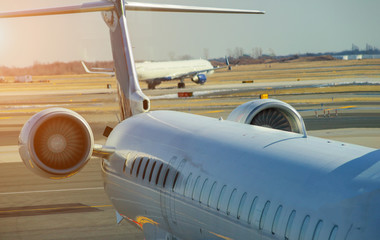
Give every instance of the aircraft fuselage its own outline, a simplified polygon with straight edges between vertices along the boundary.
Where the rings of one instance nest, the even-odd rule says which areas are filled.
[[[148,62],[136,63],[136,68],[139,80],[144,80],[160,78],[166,78],[166,77],[170,80],[169,78],[175,78],[185,73],[198,72],[203,70],[212,69],[213,67],[209,61],[202,59],[198,59],[196,60],[175,61],[159,62]]]
[[[380,232],[377,224],[380,220],[380,163],[380,151],[369,148],[311,137],[306,138],[298,134],[177,112],[163,111],[155,111],[134,116],[124,121],[115,128],[109,137],[106,145],[120,149],[108,160],[103,161],[103,173],[105,184],[105,190],[118,212],[138,222],[145,229],[158,227],[182,239],[376,239]]]

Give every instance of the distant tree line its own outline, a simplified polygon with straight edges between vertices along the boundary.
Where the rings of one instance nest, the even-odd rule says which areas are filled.
[[[252,48],[251,53],[246,55],[243,48],[237,47],[233,50],[227,49],[227,55],[231,64],[235,65],[271,63],[272,62],[287,62],[296,60],[309,61],[334,60],[332,56],[337,55],[364,54],[380,54],[380,50],[377,48],[367,44],[365,50],[360,50],[357,46],[353,44],[352,49],[339,52],[309,53],[281,56],[276,56],[276,55],[273,49],[269,49],[269,54],[263,54],[263,50],[259,47]],[[20,76],[24,75],[43,76],[48,75],[81,74],[85,73],[80,61],[74,61],[70,62],[56,62],[44,64],[43,63],[35,62],[32,66],[21,68],[0,66],[0,76]],[[98,61],[94,62],[86,62],[86,65],[90,68],[114,68],[113,61]],[[214,66],[219,65],[224,65],[225,61],[224,57],[212,59],[209,58],[209,49],[203,49],[205,59],[209,59],[210,60]],[[175,57],[174,52],[169,52],[170,60],[185,60],[192,59],[191,55],[186,55]]]

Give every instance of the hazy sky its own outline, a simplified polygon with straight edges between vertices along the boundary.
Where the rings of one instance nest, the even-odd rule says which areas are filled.
[[[153,2],[205,6],[266,10],[266,15],[194,14],[127,12],[128,23],[136,60],[168,60],[172,57],[190,55],[195,58],[204,57],[206,48],[210,57],[221,57],[239,47],[243,48],[246,53],[251,54],[254,47],[262,48],[263,53],[281,55],[297,53],[350,50],[352,42],[364,50],[366,43],[380,48],[380,33],[379,29],[380,17],[380,0],[322,0],[316,1],[294,0],[185,0],[151,0],[145,1],[135,0],[141,2]],[[32,17],[13,19],[0,19],[0,66],[28,66],[37,61],[43,63],[78,60],[94,61],[99,60],[112,60],[108,30],[99,13],[89,13],[57,16]],[[0,0],[0,11],[5,11],[77,4],[89,1],[73,0]]]

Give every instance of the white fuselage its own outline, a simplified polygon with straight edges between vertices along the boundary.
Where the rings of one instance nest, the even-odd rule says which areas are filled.
[[[106,191],[117,211],[141,224],[145,230],[158,227],[181,239],[345,239],[377,239],[380,234],[380,159],[380,150],[311,137],[305,138],[299,134],[183,113],[166,111],[157,111],[136,115],[120,123],[109,136],[106,145],[119,150],[108,160],[103,161],[103,173]]]
[[[136,63],[136,70],[140,81],[141,80],[146,80],[160,78],[175,78],[184,74],[192,72],[198,72],[204,70],[212,69],[213,67],[209,61],[201,59],[196,60],[171,61],[163,62],[146,62]],[[210,71],[206,73],[213,73]]]

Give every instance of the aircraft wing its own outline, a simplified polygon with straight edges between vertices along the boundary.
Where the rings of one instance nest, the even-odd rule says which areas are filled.
[[[97,74],[104,74],[112,76],[115,76],[115,72],[111,69],[107,68],[92,68],[97,70],[98,71],[93,71],[89,69],[88,68],[82,60],[81,63],[86,73]]]

